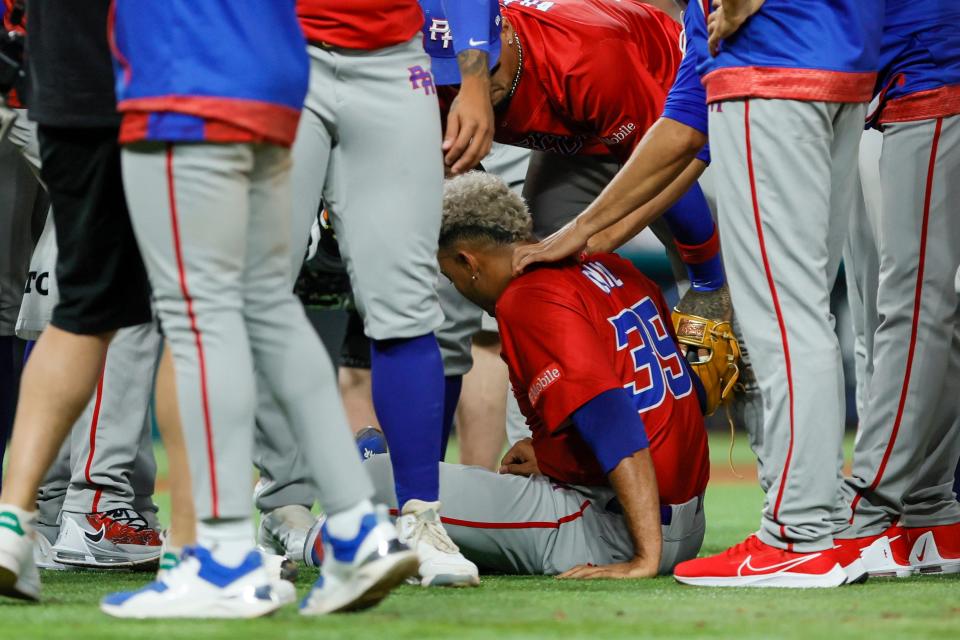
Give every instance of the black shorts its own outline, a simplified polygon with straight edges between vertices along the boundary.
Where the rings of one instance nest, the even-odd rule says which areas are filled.
[[[58,251],[56,270],[60,299],[52,313],[51,324],[63,330],[77,334],[99,334],[151,321],[150,290],[146,273],[130,222],[121,176],[120,149],[115,128],[60,128],[41,125],[38,130],[42,165],[41,174],[49,193],[53,211]]]

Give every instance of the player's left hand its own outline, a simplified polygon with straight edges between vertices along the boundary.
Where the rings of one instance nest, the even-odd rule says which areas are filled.
[[[579,565],[559,575],[557,579],[623,579],[655,577],[658,573],[657,563],[652,563],[644,559],[637,559],[631,562],[597,566],[589,565]]]
[[[710,13],[707,22],[709,51],[712,56],[717,56],[721,40],[727,38],[735,33],[747,19],[759,10],[765,0],[713,0],[714,11]]]
[[[458,94],[452,104],[447,118],[446,135],[442,145],[444,153],[444,162],[448,175],[458,175],[476,167],[491,149],[494,132],[494,118],[489,89],[489,78],[481,79],[464,77],[464,81]]]

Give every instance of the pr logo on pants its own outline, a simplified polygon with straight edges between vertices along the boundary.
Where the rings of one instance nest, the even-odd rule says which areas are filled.
[[[413,90],[422,89],[426,95],[435,94],[436,90],[431,73],[419,65],[408,67],[409,74],[409,80]]]

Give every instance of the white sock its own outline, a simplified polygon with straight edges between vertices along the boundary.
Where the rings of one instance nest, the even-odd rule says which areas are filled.
[[[37,515],[37,511],[26,511],[18,507],[8,503],[6,504],[0,503],[0,513],[6,512],[12,514],[27,535],[33,530]],[[13,525],[15,523],[11,522],[7,524]]]
[[[369,499],[364,499],[352,507],[340,512],[328,516],[326,524],[329,533],[334,537],[340,539],[353,539],[358,534],[363,517],[373,512],[373,505]]]
[[[211,551],[213,557],[218,563],[228,567],[235,567],[241,564],[249,553],[255,546],[254,528],[252,520],[248,518],[239,518],[235,519],[226,519],[210,520],[199,522],[197,526],[197,537],[199,544]]]

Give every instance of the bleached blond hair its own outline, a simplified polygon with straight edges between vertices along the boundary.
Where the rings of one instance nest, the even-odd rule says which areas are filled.
[[[510,189],[502,179],[494,175],[479,171],[473,171],[445,181],[442,218],[439,244],[441,248],[448,247],[460,240],[476,240],[485,239],[500,244],[507,244],[532,238],[532,220],[526,204],[522,197]]]

